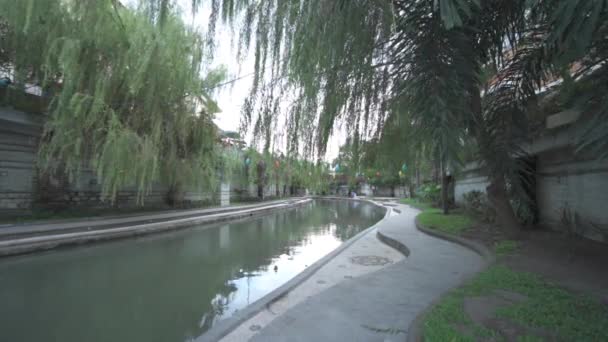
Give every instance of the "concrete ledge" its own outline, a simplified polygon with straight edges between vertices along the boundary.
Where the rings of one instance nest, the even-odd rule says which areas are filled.
[[[103,229],[96,230],[28,237],[9,240],[0,241],[0,256],[5,256],[29,253],[51,249],[58,247],[111,240],[162,232],[173,230],[183,227],[201,224],[207,224],[256,216],[268,213],[268,212],[283,209],[289,209],[310,202],[311,198],[295,201],[290,201],[282,203],[256,207],[248,209],[216,213],[200,216],[183,218],[174,220]]]
[[[407,258],[410,254],[410,251],[408,247],[403,243],[396,239],[391,238],[391,237],[386,234],[384,234],[380,228],[377,232],[377,238],[384,243],[389,246],[395,249],[406,256]]]
[[[72,219],[45,221],[21,224],[6,224],[0,225],[0,240],[11,239],[32,236],[39,236],[43,234],[50,234],[74,232],[85,230],[99,230],[121,226],[157,222],[196,217],[205,215],[222,213],[268,206],[274,204],[278,204],[290,202],[299,199],[273,201],[250,204],[211,208],[201,209],[177,210],[172,210],[111,216],[102,216]]]
[[[480,271],[464,279],[457,287],[461,286],[466,282],[474,277],[478,273],[486,269],[496,261],[496,255],[483,245],[474,241],[442,232],[426,227],[419,222],[418,217],[416,217],[415,222],[416,228],[420,231],[432,236],[445,240],[456,243],[472,250],[483,257],[485,263]],[[422,333],[424,320],[429,312],[451,292],[448,291],[437,298],[421,312],[416,317],[408,329],[407,342],[418,342],[423,341]]]
[[[229,318],[220,321],[209,330],[195,340],[198,342],[205,342],[218,341],[224,337],[233,330],[242,324],[262,310],[286,295],[297,286],[309,278],[318,270],[340,253],[379,225],[390,216],[390,208],[387,208],[371,200],[365,199],[354,199],[342,197],[334,197],[312,196],[312,198],[318,199],[335,200],[358,201],[369,203],[377,206],[386,210],[384,218],[343,243],[331,252],[279,287],[241,310]]]
[[[416,216],[415,222],[417,229],[429,235],[452,242],[459,244],[472,250],[483,257],[486,262],[486,266],[494,262],[495,260],[495,255],[487,248],[483,245],[474,241],[453,235],[445,233],[426,227],[420,223]]]

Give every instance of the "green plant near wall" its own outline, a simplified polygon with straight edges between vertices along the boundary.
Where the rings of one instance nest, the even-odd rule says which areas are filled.
[[[0,0],[1,17],[11,29],[11,56],[18,82],[42,82],[45,93],[53,97],[40,148],[40,167],[47,172],[65,171],[74,179],[83,167],[93,166],[105,197],[113,200],[120,188],[136,185],[141,203],[153,182],[161,181],[178,194],[185,185],[213,188],[217,183],[217,169],[222,159],[216,149],[217,135],[212,119],[218,108],[209,95],[209,90],[224,79],[225,69],[209,70],[206,66],[201,35],[183,23],[179,14],[168,8],[160,18],[152,18],[144,10],[127,8],[114,1]]]
[[[441,186],[437,184],[433,183],[426,183],[417,189],[417,195],[422,201],[437,204],[440,202]]]

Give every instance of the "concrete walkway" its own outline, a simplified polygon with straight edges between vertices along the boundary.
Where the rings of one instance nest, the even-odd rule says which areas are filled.
[[[410,252],[409,257],[370,273],[361,273],[359,277],[346,278],[330,287],[305,298],[274,317],[265,317],[264,326],[246,323],[235,331],[241,333],[226,336],[228,341],[237,336],[241,340],[264,341],[405,341],[409,326],[421,312],[446,291],[458,285],[466,278],[482,269],[484,261],[481,256],[462,246],[427,235],[417,230],[414,221],[418,211],[407,206],[399,204],[389,204],[402,213],[390,217],[379,224],[377,228],[380,234],[406,245]],[[352,258],[358,256],[363,257],[383,253],[380,248],[364,249],[356,247],[365,241],[361,239],[344,251]],[[331,273],[331,262],[317,272]],[[251,332],[248,337],[242,332],[247,329]],[[299,286],[312,286],[305,282]],[[308,291],[297,288],[293,291]]]
[[[376,239],[377,229],[372,229],[334,257],[304,281],[285,295],[267,305],[255,315],[232,331],[228,335],[221,339],[221,342],[236,342],[247,341],[261,328],[266,326],[276,318],[282,315],[294,306],[313,296],[318,294],[335,285],[344,281],[348,281],[366,274],[374,272],[403,260],[405,256]]]
[[[12,239],[18,237],[71,232],[81,230],[93,230],[145,223],[167,221],[177,219],[248,209],[282,203],[292,200],[297,200],[298,198],[262,202],[250,204],[230,205],[230,206],[201,209],[177,210],[169,210],[158,212],[139,213],[108,216],[90,217],[60,220],[52,220],[27,223],[9,224],[0,224],[0,240]]]
[[[220,208],[168,212],[144,215],[55,222],[27,225],[17,225],[0,228],[0,256],[4,256],[35,252],[55,248],[61,246],[94,242],[142,235],[166,231],[179,228],[250,217],[265,214],[272,211],[291,208],[312,201],[306,198],[294,199],[266,202],[250,205],[232,206]]]

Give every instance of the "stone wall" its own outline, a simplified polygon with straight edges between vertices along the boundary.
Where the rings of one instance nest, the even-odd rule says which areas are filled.
[[[465,194],[472,191],[478,191],[485,192],[487,187],[489,183],[486,176],[483,173],[481,166],[477,163],[471,163],[464,168],[460,173],[454,185],[454,198],[456,203],[461,205]]]
[[[34,199],[33,195],[36,175],[35,167],[38,139],[40,135],[42,126],[42,118],[39,116],[22,113],[11,110],[0,110],[0,213],[16,211],[29,208]]]
[[[569,213],[572,219],[574,214],[578,216],[575,229],[594,239],[608,241],[605,236],[608,232],[608,160],[599,160],[575,154],[571,147],[567,147],[539,154],[537,161],[537,176],[536,181],[537,201],[540,223],[547,226],[560,227],[564,224],[563,219],[565,214]]]
[[[391,197],[395,196],[395,188],[391,186],[376,186],[374,187],[373,188],[373,192],[374,196],[383,197]]]
[[[0,102],[0,215],[19,215],[34,208],[47,209],[80,208],[78,207],[95,208],[114,207],[127,208],[140,206],[137,189],[133,187],[125,187],[119,191],[113,203],[101,197],[101,187],[94,172],[89,169],[84,169],[72,181],[63,173],[44,174],[38,170],[36,163],[38,144],[46,117],[44,114],[32,114],[6,107],[2,107]],[[180,205],[184,207],[192,207],[204,205],[226,205],[232,202],[258,201],[257,184],[231,185],[224,184],[221,188],[212,191],[201,189],[188,189],[183,195],[183,201]],[[149,193],[145,194],[143,206],[155,208],[166,207],[168,188],[160,184],[153,184]],[[276,198],[276,185],[272,182],[264,187],[264,198]],[[279,184],[280,196],[284,195],[284,184]],[[290,189],[286,189],[288,197]]]
[[[51,175],[41,173],[36,166],[38,144],[45,118],[44,114],[33,114],[19,111],[5,107],[0,107],[0,215],[8,215],[19,214],[34,208],[54,209],[79,207],[96,208],[115,206],[123,208],[139,206],[137,189],[133,187],[127,187],[120,190],[117,195],[116,199],[113,204],[101,197],[101,188],[93,171],[85,169],[75,179],[70,181],[68,177],[59,173]],[[197,189],[190,189],[184,193],[184,206],[194,206],[219,202],[218,191],[204,191]],[[168,189],[160,184],[154,184],[144,199],[144,205],[150,207],[160,207],[165,206]]]
[[[547,129],[522,147],[535,159],[535,194],[539,225],[559,229],[566,229],[596,240],[608,241],[608,160],[599,160],[597,156],[575,152],[575,146],[582,122],[574,122],[578,117],[567,116],[569,121],[561,120],[559,126],[555,118],[567,117],[560,113],[548,118]],[[485,192],[488,181],[478,163],[468,164],[458,177],[455,186],[456,203],[462,203],[464,193],[476,190]],[[565,225],[568,220],[574,224]]]

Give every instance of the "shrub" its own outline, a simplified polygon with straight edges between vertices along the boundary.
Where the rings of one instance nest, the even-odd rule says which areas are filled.
[[[416,192],[417,197],[421,199],[423,202],[427,202],[435,204],[438,204],[440,201],[441,190],[441,186],[434,183],[430,183],[420,186]]]
[[[464,201],[463,202],[465,210],[472,215],[479,217],[483,221],[491,223],[495,221],[496,214],[494,208],[490,204],[485,193],[481,191],[474,190],[466,193],[463,196]]]

